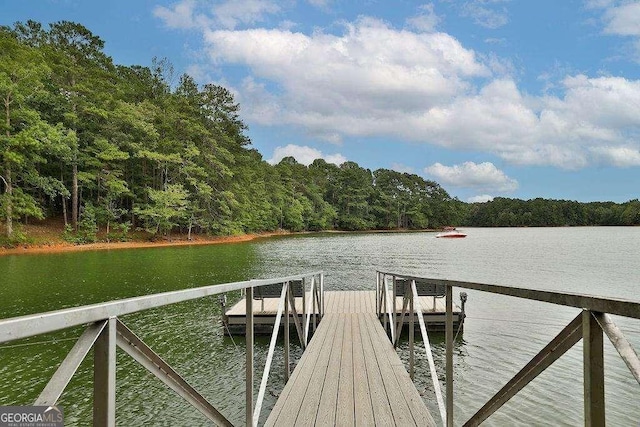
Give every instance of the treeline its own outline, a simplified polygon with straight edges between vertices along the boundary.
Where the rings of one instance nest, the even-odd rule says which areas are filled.
[[[640,225],[640,203],[637,199],[623,204],[498,198],[488,203],[467,204],[451,197],[440,185],[415,175],[384,169],[372,171],[350,161],[337,166],[320,159],[305,167],[289,156],[273,167],[252,147],[231,91],[214,84],[199,86],[189,75],[176,76],[168,60],[154,60],[151,67],[117,65],[104,51],[104,42],[80,24],[63,21],[44,27],[40,23],[30,21],[0,28],[0,101],[2,105],[0,128],[0,215],[9,242],[23,239],[19,224],[34,218],[64,218],[66,238],[81,242],[95,240],[99,229],[110,238],[124,238],[131,229],[145,229],[154,237],[175,231],[224,235],[284,229],[294,231],[438,228],[447,225],[494,226]]]
[[[61,21],[44,28],[40,23],[30,21],[0,28],[0,97],[3,108],[0,124],[0,211],[8,239],[20,239],[19,223],[33,218],[64,217],[67,238],[82,241],[95,240],[99,228],[114,238],[125,236],[130,229],[144,229],[156,237],[177,230],[190,233],[231,234],[285,229],[294,231],[336,229],[352,230],[436,227],[462,221],[466,211],[463,203],[450,197],[441,186],[418,176],[381,169],[373,172],[350,161],[338,166],[319,160],[307,167],[288,157],[275,166],[269,165],[251,145],[232,94],[227,88],[211,84],[200,86],[188,75],[176,76],[167,60],[154,60],[152,67],[117,65],[103,50],[105,42],[78,23]]]
[[[593,226],[597,225],[606,226],[619,226],[640,225],[640,201],[636,199],[620,204],[609,202],[600,202],[582,203],[574,201],[538,199],[526,200],[503,198],[495,198],[492,202],[471,205],[465,223],[472,226],[485,227],[508,227],[565,226]]]

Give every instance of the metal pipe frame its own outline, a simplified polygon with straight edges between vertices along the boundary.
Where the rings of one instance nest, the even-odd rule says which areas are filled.
[[[101,322],[97,322],[89,326],[84,332],[58,368],[35,402],[33,406],[54,406],[62,394],[64,390],[84,359],[91,349],[107,324],[107,320]]]
[[[119,317],[123,315],[172,304],[252,287],[283,283],[287,281],[298,280],[314,275],[323,274],[321,272],[303,274],[274,279],[263,279],[206,286],[202,287],[161,293],[66,309],[5,319],[0,320],[0,343],[57,331],[63,329],[100,321],[113,317]]]
[[[445,331],[446,338],[445,365],[446,397],[446,420],[445,425],[448,427],[453,427],[453,404],[454,398],[453,375],[453,306],[452,287],[447,285],[446,290],[446,308]]]
[[[610,316],[605,313],[591,313],[612,343],[636,380],[640,385],[640,360],[637,354],[624,335],[618,328],[613,321]]]
[[[528,384],[582,339],[582,312],[571,322],[523,368],[479,410],[465,423],[465,426],[477,426],[485,420],[507,402]]]
[[[245,316],[246,320],[245,333],[246,348],[245,353],[246,358],[245,369],[245,381],[246,385],[245,392],[246,409],[245,414],[245,425],[248,427],[253,427],[253,370],[254,366],[253,363],[254,359],[253,354],[254,321],[253,316],[253,287],[247,287],[245,300],[246,306]]]
[[[288,285],[290,281],[312,277],[312,291],[316,275],[320,281],[320,291],[314,300],[318,301],[320,315],[324,316],[323,272],[316,272],[280,278],[244,281],[150,295],[0,320],[0,343],[11,341],[82,325],[89,324],[67,355],[36,400],[35,405],[54,405],[91,349],[94,348],[94,377],[93,426],[115,426],[116,408],[116,347],[119,347],[217,425],[233,425],[167,363],[119,320],[118,316],[237,290],[245,291],[247,312],[246,327],[246,426],[253,426],[257,424],[271,364],[279,327],[278,320],[274,326],[274,336],[271,343],[254,413],[253,394],[253,288],[272,284],[285,283],[279,304],[278,319],[284,309],[287,320],[285,324],[285,378],[289,378],[289,307],[293,304],[293,312],[302,346],[307,345],[295,309],[295,301]]]
[[[402,306],[403,306],[401,314],[399,319],[396,324],[395,341],[393,342],[394,348],[398,345],[402,331],[405,317],[407,312],[407,308],[410,298],[406,298],[409,290],[405,284],[405,288],[403,294],[403,302]],[[413,311],[411,315],[413,316]]]
[[[93,426],[101,426],[115,427],[115,418],[116,352],[116,318],[112,317],[107,320],[105,325],[98,336],[94,345],[94,382],[93,405]]]
[[[413,312],[411,313],[412,317],[417,315],[423,342],[424,344],[435,394],[443,425],[447,424],[447,408],[445,407],[445,403],[442,397],[442,393],[436,370],[429,339],[427,332],[421,305],[418,295],[415,280],[411,280],[411,292],[413,303]]]
[[[375,293],[376,301],[376,313],[379,318],[380,315],[380,300],[379,296],[380,292],[380,278],[381,274],[380,272],[376,272],[376,295]]]
[[[409,353],[410,351],[409,360],[409,364],[410,368],[409,372],[411,380],[414,380],[415,374],[415,365],[414,346],[415,322],[413,314],[414,312],[414,300],[413,293],[411,293],[409,298],[410,300],[410,307],[409,307],[411,315],[409,321]]]
[[[283,311],[285,305],[289,287],[289,283],[288,282],[284,284],[278,304],[278,309],[271,338],[266,361],[257,398],[253,415],[253,427],[257,426],[258,424],[260,414],[268,380],[274,353]],[[285,320],[288,322],[289,318]]]
[[[583,364],[584,362],[584,422],[585,426],[605,426],[604,362],[603,332],[595,318],[589,310],[584,310],[582,314]]]
[[[120,320],[117,320],[117,345],[122,349],[130,356],[144,367],[157,378],[197,409],[210,420],[221,426],[233,426],[230,422],[218,411],[177,372],[165,361],[157,354]]]
[[[414,287],[412,299],[417,299],[415,288],[415,280],[426,280],[446,287],[446,350],[445,354],[446,366],[446,426],[453,426],[453,287],[457,287],[572,307],[581,308],[582,312],[566,327],[475,414],[463,425],[467,426],[475,426],[480,424],[571,348],[579,341],[583,339],[584,393],[584,418],[585,426],[598,426],[605,425],[604,365],[603,332],[607,335],[634,377],[640,385],[640,359],[624,335],[613,322],[609,314],[640,319],[640,302],[570,293],[564,293],[468,282],[426,278],[378,271],[377,277],[385,277],[389,275],[411,281]],[[410,334],[410,375],[413,374],[413,338]],[[421,310],[417,302],[418,308],[412,308],[412,312]]]
[[[387,332],[387,328],[388,322],[391,318],[386,315],[387,309],[387,290],[386,275],[382,275],[382,289],[381,300],[382,298],[381,304],[382,308],[383,326],[385,333]]]
[[[284,351],[285,383],[288,382],[290,374],[290,320],[289,299],[289,295],[291,291],[289,287],[287,287],[287,294],[285,297],[285,311],[284,334]]]
[[[388,287],[387,287],[385,282],[384,288],[386,317],[388,317],[390,329],[389,327],[390,336],[392,343],[395,342],[395,328],[394,330],[395,322],[395,312],[394,308],[395,304],[392,304],[390,299]],[[393,277],[393,282],[395,287],[395,277]],[[395,294],[393,298],[395,301]],[[385,322],[385,328],[386,326],[386,320]]]
[[[295,299],[294,294],[290,292],[288,296],[290,306],[290,310],[292,311],[294,323],[297,332],[301,347],[304,349],[306,348],[306,343],[303,328],[300,322],[299,318],[298,313],[295,306]]]
[[[640,302],[637,302],[615,298],[606,298],[583,294],[567,293],[514,287],[481,283],[420,277],[395,273],[389,273],[383,272],[383,274],[389,275],[393,274],[404,279],[412,280],[427,280],[433,284],[459,288],[476,290],[496,294],[516,297],[520,298],[589,310],[593,312],[598,312],[605,313],[638,319],[640,319]]]
[[[310,288],[311,296],[312,297],[307,300],[306,315],[303,307],[303,315],[305,320],[304,329],[304,339],[305,343],[308,343],[309,337],[310,325],[310,321],[315,308],[313,303],[314,301],[315,281],[312,277]],[[307,294],[306,293],[306,289],[303,289],[303,295]],[[306,304],[303,298],[303,306]]]

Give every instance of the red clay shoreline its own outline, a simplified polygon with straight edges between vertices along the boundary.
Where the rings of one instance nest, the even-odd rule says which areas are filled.
[[[182,235],[177,235],[170,240],[148,241],[108,242],[99,242],[87,244],[75,244],[59,240],[50,243],[20,245],[14,248],[0,247],[0,256],[11,255],[49,254],[71,252],[130,249],[209,245],[246,242],[258,239],[280,236],[309,235],[316,234],[345,234],[368,233],[395,233],[437,231],[432,229],[424,230],[384,230],[348,231],[330,230],[315,232],[291,232],[282,230],[273,232],[256,233],[228,236],[208,236],[196,235],[192,240],[188,240]]]
[[[232,236],[199,236],[191,240],[186,240],[181,236],[172,240],[154,241],[102,242],[78,245],[66,242],[58,242],[40,245],[21,245],[15,248],[0,248],[0,256],[11,255],[46,254],[70,252],[110,250],[146,248],[181,246],[189,246],[244,242],[266,237],[290,234],[285,232],[274,232],[272,233],[248,234]]]

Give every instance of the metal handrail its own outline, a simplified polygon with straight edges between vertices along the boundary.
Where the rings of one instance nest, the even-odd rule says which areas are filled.
[[[640,303],[616,298],[607,298],[581,294],[529,289],[488,284],[421,277],[403,274],[378,271],[376,279],[377,288],[376,292],[378,315],[382,314],[382,294],[387,293],[386,284],[386,276],[411,280],[413,284],[417,280],[427,280],[433,283],[446,286],[445,352],[446,380],[446,427],[453,426],[453,307],[452,288],[456,287],[579,308],[583,311],[570,323],[475,414],[465,422],[464,426],[476,426],[485,420],[572,347],[582,339],[584,343],[584,413],[585,425],[605,425],[605,416],[603,332],[608,337],[636,380],[640,383],[640,358],[622,333],[613,322],[609,314],[640,319]],[[409,363],[413,366],[413,353]],[[406,307],[406,302],[403,306],[403,317]],[[410,344],[410,353],[414,347]],[[416,292],[412,285],[412,293]],[[412,294],[412,299],[418,297]]]
[[[284,284],[277,318],[285,311],[285,349],[286,379],[289,375],[289,350],[288,346],[289,312],[291,307],[302,346],[306,346],[309,333],[308,319],[306,329],[303,333],[295,308],[295,301],[288,285],[292,281],[312,278],[312,284],[319,278],[320,288],[312,286],[313,311],[317,306],[320,317],[324,315],[324,273],[320,271],[272,279],[264,279],[220,284],[143,296],[53,311],[10,318],[0,320],[0,344],[11,341],[82,325],[88,326],[51,378],[36,401],[37,405],[55,405],[67,385],[90,350],[94,348],[94,387],[93,426],[115,426],[115,393],[116,345],[122,349],[209,419],[219,425],[233,425],[166,362],[128,328],[118,317],[141,311],[237,290],[246,290],[246,405],[246,426],[253,426],[257,424],[279,327],[276,322],[257,402],[255,416],[253,408],[253,288],[275,284]]]
[[[475,290],[509,296],[561,305],[590,310],[596,312],[604,312],[615,315],[640,319],[640,302],[636,302],[617,298],[607,298],[584,294],[572,293],[568,293],[546,290],[540,290],[507,286],[482,283],[460,281],[432,278],[420,277],[398,273],[392,273],[380,271],[378,273],[389,276],[394,276],[412,280],[428,280],[436,284],[440,284],[450,287],[454,287]]]
[[[273,279],[262,279],[214,285],[142,296],[83,306],[17,317],[0,320],[0,343],[6,342],[94,322],[105,319],[172,304],[247,288],[282,283],[307,277],[321,275],[321,271]]]

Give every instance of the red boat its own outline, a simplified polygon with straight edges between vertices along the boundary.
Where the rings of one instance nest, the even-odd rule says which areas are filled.
[[[444,227],[445,232],[439,233],[434,237],[439,238],[463,238],[467,236],[468,235],[459,231],[454,227]]]

